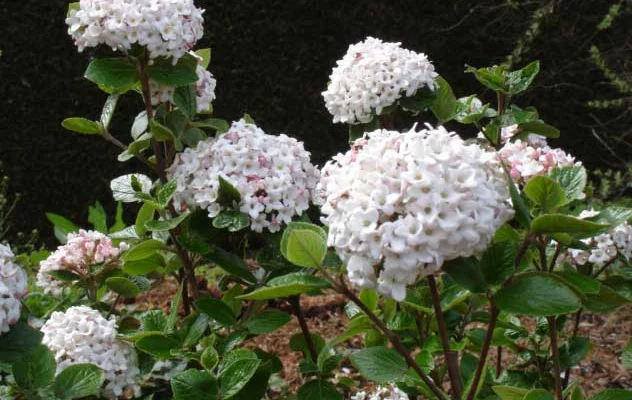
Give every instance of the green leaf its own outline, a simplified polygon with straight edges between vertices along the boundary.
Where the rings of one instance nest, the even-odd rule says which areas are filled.
[[[191,118],[195,115],[197,110],[196,95],[196,89],[194,84],[190,84],[185,86],[181,86],[177,88],[174,93],[173,100],[174,104],[187,116]]]
[[[241,200],[241,196],[238,190],[227,180],[221,176],[219,176],[219,181],[220,185],[218,193],[218,197],[217,202],[228,207],[232,207],[234,202],[238,204]]]
[[[165,232],[171,230],[175,228],[187,218],[190,213],[187,209],[187,211],[173,218],[165,220],[150,220],[145,222],[144,225],[146,229],[155,232]]]
[[[412,96],[399,99],[399,104],[404,110],[409,111],[415,114],[424,111],[429,108],[431,104],[435,102],[438,96],[438,91],[434,91],[424,87],[424,88],[417,90]]]
[[[513,95],[525,91],[530,85],[539,72],[540,68],[539,61],[534,61],[529,64],[521,69],[516,71],[508,72],[506,79],[506,85],[508,85],[508,94]]]
[[[610,226],[605,224],[600,224],[583,219],[581,219],[562,214],[545,214],[537,217],[532,221],[532,231],[536,233],[556,233],[561,232],[568,233],[581,234],[584,236],[593,236],[606,231]]]
[[[143,331],[148,332],[153,332],[151,331],[159,332],[163,332],[166,328],[167,322],[167,318],[163,310],[150,310],[143,314],[141,320],[141,324]]]
[[[486,282],[491,285],[498,285],[502,283],[514,273],[514,262],[516,255],[516,250],[513,242],[505,241],[501,241],[492,244],[483,254],[481,261],[481,270]]]
[[[614,205],[610,205],[602,209],[597,216],[589,219],[594,222],[609,224],[612,226],[618,226],[624,222],[632,220],[632,208],[628,208]]]
[[[632,370],[632,337],[628,342],[627,346],[623,349],[623,351],[621,355],[621,362],[624,366],[626,368],[630,370]]]
[[[186,335],[183,341],[183,347],[191,347],[196,345],[205,332],[209,325],[209,317],[205,314],[200,314],[196,316],[194,322],[187,328]]]
[[[171,129],[164,125],[163,125],[154,119],[150,123],[150,129],[151,135],[156,141],[161,142],[168,142],[173,141],[176,137],[175,133]]]
[[[76,399],[93,395],[96,395],[103,383],[105,378],[102,370],[94,364],[76,364],[67,367],[59,374],[55,380],[54,387],[55,395],[62,399]]]
[[[118,101],[120,95],[118,93],[114,93],[109,95],[102,109],[100,121],[103,127],[107,130],[110,124],[112,118],[114,114]]]
[[[311,268],[316,268],[321,266],[326,255],[327,251],[327,234],[323,229],[313,224],[298,222],[291,222],[284,231],[281,241],[281,252],[286,259],[292,263],[299,266]]]
[[[571,338],[559,349],[560,361],[560,365],[562,369],[569,368],[579,364],[582,359],[588,354],[591,348],[591,345],[589,340],[585,338],[576,336]]]
[[[196,147],[198,143],[208,138],[205,132],[198,128],[193,128],[188,130],[183,134],[182,139],[183,143],[189,147]]]
[[[136,84],[138,80],[136,72],[136,66],[134,62],[127,58],[106,58],[104,59],[96,59],[91,62],[85,72],[84,77],[103,88],[110,93],[115,92],[124,93]]]
[[[245,358],[233,361],[227,368],[223,370],[220,376],[222,398],[227,399],[238,393],[248,382],[252,378],[260,364],[262,360],[256,359]]]
[[[156,194],[156,198],[161,205],[165,208],[169,203],[175,193],[177,189],[177,182],[174,180],[170,180],[162,185]]]
[[[56,366],[55,355],[44,345],[39,345],[28,357],[22,358],[14,363],[12,368],[14,379],[18,386],[25,389],[33,389],[42,388],[49,385],[53,380],[55,376]]]
[[[201,312],[207,315],[219,323],[225,326],[233,326],[236,322],[236,318],[231,309],[227,304],[220,300],[209,297],[203,297],[195,302],[196,308]]]
[[[298,389],[297,400],[343,400],[343,396],[332,383],[323,379],[318,379],[307,382]]]
[[[48,212],[44,215],[46,215],[47,219],[52,223],[59,232],[59,236],[60,242],[65,243],[67,234],[78,231],[80,228],[71,221],[64,217],[60,215]]]
[[[171,354],[171,350],[176,349],[180,346],[177,341],[159,332],[150,332],[135,342],[136,348],[143,352],[151,355],[159,359],[166,360],[172,358]]]
[[[588,276],[581,274],[577,272],[573,269],[569,269],[564,271],[554,272],[555,274],[559,276],[570,285],[576,288],[581,292],[585,294],[598,294],[600,290],[601,285],[599,281]]]
[[[586,294],[585,298],[582,300],[584,307],[591,311],[599,313],[607,313],[621,306],[630,302],[628,299],[621,295],[611,288],[602,283],[598,294]]]
[[[374,117],[369,123],[349,125],[349,132],[348,130],[349,138],[349,143],[353,143],[356,140],[363,137],[366,131],[367,132],[373,131],[380,128],[380,123],[378,118]]]
[[[554,275],[545,273],[530,273],[517,276],[512,282],[504,287],[496,293],[495,298],[496,303],[500,310],[510,313],[517,314],[539,316],[550,316],[564,314],[568,314],[577,311],[581,306],[581,300],[575,292]]]
[[[452,89],[447,81],[442,77],[438,75],[436,81],[439,86],[437,90],[437,96],[434,102],[429,106],[432,112],[439,121],[440,125],[454,118],[457,102]]]
[[[222,119],[214,118],[210,118],[202,121],[196,121],[191,123],[192,126],[200,128],[209,128],[214,130],[220,133],[224,133],[230,129],[230,124],[226,121]]]
[[[147,230],[144,224],[149,221],[153,220],[155,215],[156,211],[155,207],[151,204],[145,201],[138,212],[136,219],[134,227],[138,235],[144,235]]]
[[[475,95],[459,98],[456,102],[455,114],[454,118],[459,122],[465,124],[470,124],[478,121],[486,117],[490,117],[495,116],[496,112],[492,109],[490,109],[488,104],[483,104]]]
[[[101,203],[97,201],[94,205],[89,206],[88,211],[88,220],[93,226],[94,230],[101,232],[106,233],[108,232],[107,221],[107,215]]]
[[[367,379],[380,383],[394,382],[401,378],[407,371],[407,364],[403,357],[393,350],[386,347],[379,346],[377,347],[370,347],[353,353],[348,357],[356,369]]]
[[[200,358],[200,362],[204,368],[210,372],[216,367],[219,361],[219,356],[217,352],[214,348],[209,346],[203,351]]]
[[[632,391],[625,390],[621,389],[607,389],[597,394],[590,398],[590,400],[630,400],[632,397]]]
[[[207,372],[194,369],[189,369],[175,376],[171,381],[171,387],[173,392],[174,400],[212,400],[217,398],[218,390],[217,380],[210,374]]]
[[[258,335],[266,334],[274,331],[286,324],[291,320],[290,314],[281,311],[273,310],[265,310],[254,315],[242,324],[251,334]]]
[[[491,67],[477,69],[470,66],[466,66],[465,73],[473,73],[476,79],[485,86],[495,91],[500,91],[506,93],[508,89],[506,82],[506,71],[507,67],[503,65],[497,66],[496,65]]]
[[[205,49],[200,49],[195,51],[196,55],[202,59],[199,61],[198,65],[204,67],[202,68],[207,69],[209,65],[211,58],[211,49],[209,48],[203,48]]]
[[[175,328],[176,322],[178,318],[178,314],[182,300],[185,286],[187,282],[182,281],[170,306],[170,310],[165,329],[166,332],[172,332]]]
[[[554,398],[552,394],[547,391],[543,389],[532,389],[524,396],[522,400],[554,400]]]
[[[506,167],[503,167],[506,177],[507,184],[515,213],[515,217],[522,227],[529,228],[531,224],[531,215],[525,201],[520,194],[513,181]]]
[[[564,167],[556,167],[547,175],[552,179],[559,183],[565,194],[567,202],[577,199],[579,199],[583,196],[583,192],[587,183],[587,177],[586,168],[579,166],[568,166]]]
[[[52,271],[47,271],[46,274],[58,280],[64,281],[67,282],[71,282],[76,281],[81,279],[81,277],[77,274],[70,271],[64,270],[50,270]]]
[[[133,298],[140,294],[141,292],[140,288],[133,282],[131,280],[124,277],[112,277],[105,280],[105,283],[108,288],[122,297],[127,298]]]
[[[62,127],[66,129],[77,133],[89,135],[102,135],[102,126],[98,123],[84,118],[74,117],[71,118],[67,118],[62,121]]]
[[[543,213],[553,210],[568,202],[564,191],[559,183],[552,179],[544,176],[536,176],[530,179],[529,179],[524,188],[524,192],[527,197],[537,205],[538,205]]]
[[[217,215],[213,220],[212,224],[215,228],[222,229],[226,228],[230,232],[235,232],[243,229],[249,226],[250,222],[249,216],[239,211],[224,211]]]
[[[443,264],[442,269],[455,281],[461,286],[474,293],[485,293],[487,286],[478,260],[474,257],[461,257],[456,259],[448,261]]]
[[[128,261],[132,261],[141,260],[149,257],[153,255],[164,247],[164,243],[157,240],[152,239],[143,241],[137,244],[130,249],[123,255],[123,259],[127,262]]]
[[[184,86],[196,82],[198,78],[196,73],[197,59],[188,54],[179,59],[176,65],[172,65],[171,59],[161,58],[155,59],[152,65],[147,66],[146,71],[148,77],[157,82],[166,86],[177,87]]]
[[[254,283],[257,282],[257,278],[250,272],[249,268],[242,259],[233,253],[227,251],[219,247],[217,247],[210,253],[205,255],[208,259],[227,272],[232,275],[240,278],[250,283]]]
[[[523,398],[530,390],[522,388],[517,387],[505,386],[493,386],[492,389],[502,400],[522,400]]]
[[[293,273],[272,279],[268,282],[266,287],[261,288],[247,294],[235,297],[238,299],[245,300],[267,300],[277,298],[287,297],[300,294],[314,290],[327,288],[331,286],[327,281],[308,274],[300,273]]]
[[[518,128],[520,132],[516,138],[525,137],[530,134],[535,134],[549,138],[559,138],[560,134],[559,129],[540,121],[530,121],[518,124]]]
[[[575,386],[572,390],[569,400],[585,400],[585,397],[582,388],[579,386]]]
[[[43,333],[38,330],[31,327],[27,323],[18,322],[6,333],[0,335],[0,362],[9,363],[17,362],[30,356],[37,348],[40,343],[43,336]]]

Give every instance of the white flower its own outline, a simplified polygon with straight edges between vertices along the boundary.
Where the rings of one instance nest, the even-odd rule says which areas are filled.
[[[351,395],[351,400],[410,400],[407,394],[399,389],[394,385],[392,384],[388,386],[379,386],[372,390],[368,392],[364,390],[357,391],[352,397]]]
[[[9,331],[11,325],[14,325],[18,320],[20,316],[21,306],[21,299],[28,293],[28,279],[25,271],[18,265],[13,262],[14,255],[9,247],[0,243],[0,334],[4,333]]]
[[[114,246],[110,238],[99,232],[81,230],[75,233],[69,233],[67,243],[61,246],[45,260],[41,262],[37,277],[36,285],[42,287],[45,293],[60,295],[63,289],[63,282],[57,280],[48,273],[59,270],[64,270],[81,276],[85,276],[93,272],[92,268],[99,266],[103,268],[118,265],[121,252],[126,250],[130,247],[125,243],[121,243],[118,247]]]
[[[426,87],[433,90],[436,86],[435,80],[438,75],[434,71],[434,67],[423,53],[418,54],[412,51],[401,48],[399,43],[388,43],[369,36],[365,41],[351,45],[343,58],[337,62],[337,66],[333,69],[327,90],[322,93],[328,110],[333,116],[333,122],[340,122],[353,124],[370,122],[373,113],[380,114],[384,108],[392,105],[402,97],[409,97],[413,95],[420,89]]]
[[[46,323],[42,326],[41,330],[44,335],[42,341],[55,355],[57,363],[57,374],[70,365],[85,363],[90,363],[98,366],[103,370],[105,377],[105,384],[101,390],[101,396],[111,399],[130,398],[140,396],[138,359],[135,350],[129,345],[117,339],[116,323],[114,319],[106,319],[97,311],[87,306],[69,307],[65,312],[54,312]]]
[[[143,193],[149,194],[153,184],[151,179],[147,176],[142,174],[127,174],[114,179],[110,182],[110,187],[112,191],[114,200],[125,202],[137,202],[141,201],[135,196],[136,192],[132,185],[132,180],[134,176],[140,187],[140,191]]]
[[[346,263],[350,280],[359,287],[375,289],[400,301],[405,298],[406,286],[427,275],[437,272],[445,261],[483,251],[489,244],[497,228],[512,216],[512,211],[507,203],[508,189],[496,157],[475,144],[467,144],[455,134],[447,131],[443,127],[429,128],[418,132],[414,130],[404,133],[382,130],[375,131],[356,141],[346,154],[339,154],[325,165],[317,191],[322,205],[323,221],[329,228],[328,241]]]
[[[310,163],[309,154],[303,147],[302,143],[283,134],[278,136],[268,135],[255,125],[242,120],[233,123],[229,131],[217,137],[199,142],[196,148],[189,148],[177,155],[173,164],[167,171],[169,179],[175,179],[178,185],[174,199],[176,209],[182,211],[188,208],[199,208],[207,210],[210,217],[216,217],[224,208],[218,202],[220,176],[234,186],[241,194],[241,201],[235,206],[250,217],[251,229],[260,233],[264,228],[272,232],[280,230],[282,224],[288,224],[293,216],[300,215],[307,209],[319,176],[319,171]]]
[[[576,162],[574,157],[564,152],[562,149],[549,147],[545,139],[541,137],[529,135],[529,137],[526,141],[519,139],[512,142],[507,141],[498,153],[503,162],[506,164],[512,178],[517,184],[525,184],[532,176],[547,175],[554,167],[581,166],[581,162]],[[586,197],[583,195],[579,195],[579,199]]]
[[[196,8],[193,0],[80,0],[78,9],[71,10],[67,19],[68,30],[80,52],[89,47],[95,47],[100,44],[105,44],[114,50],[129,51],[134,44],[146,47],[151,58],[163,57],[172,58],[174,65],[203,35],[203,10]]]

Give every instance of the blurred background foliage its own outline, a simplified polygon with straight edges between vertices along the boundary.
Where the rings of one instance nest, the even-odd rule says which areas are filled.
[[[285,132],[304,141],[319,165],[346,146],[346,126],[332,124],[320,94],[326,86],[331,69],[350,45],[372,35],[387,41],[401,41],[405,48],[428,54],[439,72],[451,83],[458,97],[480,91],[473,75],[462,73],[466,64],[479,67],[506,62],[518,68],[535,59],[541,60],[541,72],[533,87],[517,103],[536,106],[544,120],[560,128],[563,136],[552,145],[566,148],[591,169],[602,169],[600,177],[628,187],[614,191],[608,181],[610,193],[629,194],[628,173],[617,181],[608,169],[628,170],[632,153],[632,32],[629,23],[632,1],[576,0],[432,0],[345,0],[240,0],[220,2],[197,0],[197,6],[205,8],[206,34],[197,47],[212,47],[213,57],[209,68],[218,80],[215,116],[233,121],[248,112],[267,133]],[[60,128],[61,119],[72,116],[97,117],[106,96],[81,76],[93,52],[77,53],[64,27],[67,0],[23,0],[1,2],[0,47],[4,52],[0,60],[0,158],[11,181],[9,191],[24,195],[11,215],[8,237],[37,228],[45,242],[53,240],[52,230],[44,217],[45,210],[63,214],[85,226],[88,205],[99,199],[111,213],[114,209],[109,190],[110,179],[132,170],[143,171],[142,165],[116,163],[116,149],[99,139],[74,135]],[[127,141],[133,116],[141,109],[141,102],[132,96],[122,100],[112,131],[119,139]],[[457,124],[448,124],[451,129],[463,129]]]

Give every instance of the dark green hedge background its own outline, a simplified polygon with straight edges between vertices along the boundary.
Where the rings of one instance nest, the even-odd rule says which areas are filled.
[[[549,1],[461,0],[370,1],[348,0],[251,0],[217,1],[197,0],[198,7],[205,8],[206,34],[197,47],[211,47],[213,52],[210,69],[218,80],[215,115],[232,121],[248,111],[267,133],[285,132],[304,140],[318,164],[345,147],[346,127],[333,125],[320,96],[326,85],[331,69],[349,45],[371,35],[387,41],[401,41],[406,48],[428,54],[439,72],[452,84],[458,97],[481,91],[473,76],[463,74],[464,65],[484,66],[502,62],[528,26],[533,12]],[[112,211],[108,186],[110,179],[134,169],[143,170],[140,165],[116,163],[117,150],[97,138],[78,136],[60,129],[61,119],[71,116],[97,117],[105,95],[81,77],[92,52],[77,53],[67,33],[64,22],[67,1],[60,0],[1,1],[0,48],[5,53],[0,60],[0,159],[12,180],[12,190],[26,194],[12,218],[13,233],[39,227],[45,240],[51,237],[51,231],[44,217],[45,210],[59,213],[85,224],[88,205],[99,199]],[[588,50],[591,43],[626,43],[629,38],[624,18],[607,35],[595,34],[595,26],[607,11],[610,2],[598,0],[557,1],[555,12],[543,24],[542,33],[530,47],[520,66],[533,59],[541,59],[543,71],[531,91],[517,102],[536,106],[545,120],[559,127],[563,137],[559,142],[591,167],[600,166],[607,159],[605,151],[591,133],[594,120],[584,105],[587,100],[612,97],[613,92],[603,76],[590,62]],[[141,109],[138,99],[131,98],[122,102],[113,130],[120,139],[126,141],[133,116]]]

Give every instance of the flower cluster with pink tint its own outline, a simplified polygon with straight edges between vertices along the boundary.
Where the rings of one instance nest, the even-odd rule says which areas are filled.
[[[198,208],[206,210],[211,218],[217,216],[224,208],[218,201],[220,182],[220,176],[234,186],[240,194],[241,200],[235,206],[250,217],[250,228],[258,233],[266,229],[272,232],[279,231],[282,224],[290,222],[293,217],[301,214],[307,210],[319,177],[319,171],[310,163],[310,153],[305,150],[302,142],[283,134],[277,136],[265,134],[259,127],[243,120],[234,123],[227,132],[215,138],[210,138],[199,142],[196,148],[189,148],[177,155],[173,164],[168,170],[168,178],[177,180],[177,189],[174,199],[174,205],[179,210]]]
[[[581,162],[576,162],[574,157],[559,148],[551,148],[543,137],[535,135],[530,135],[526,140],[520,139],[513,141],[507,141],[498,153],[500,158],[506,165],[514,182],[519,184],[523,184],[534,176],[547,175],[554,167],[581,166]]]
[[[11,325],[14,325],[18,320],[20,316],[21,304],[21,299],[28,293],[28,281],[26,273],[21,267],[13,262],[15,256],[8,246],[0,244],[0,334],[4,333],[9,331]]]
[[[125,242],[115,247],[110,238],[100,232],[81,230],[75,233],[68,233],[66,244],[60,246],[45,260],[40,263],[36,284],[43,288],[44,292],[56,295],[61,295],[63,288],[63,282],[52,277],[49,272],[61,270],[73,273],[79,277],[83,277],[93,273],[96,268],[101,269],[119,265],[121,253],[129,248]]]

